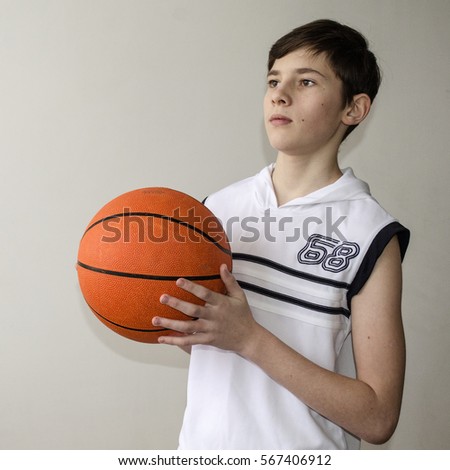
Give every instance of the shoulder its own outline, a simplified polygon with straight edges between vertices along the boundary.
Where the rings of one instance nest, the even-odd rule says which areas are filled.
[[[217,191],[206,197],[205,202],[206,205],[213,204],[224,200],[228,200],[228,198],[233,197],[239,196],[242,194],[248,194],[248,191],[253,187],[255,177],[252,176],[231,184]]]
[[[376,246],[383,249],[395,234],[399,236],[400,247],[403,259],[409,240],[409,231],[372,196],[369,185],[356,177],[351,169],[346,169],[342,180],[335,190],[336,199],[326,204],[326,209],[334,212],[334,215],[342,217],[342,228],[344,235],[348,235],[349,239],[355,238],[361,246],[365,247],[365,251]],[[377,255],[382,254],[380,250]]]
[[[215,213],[217,212],[221,212],[227,208],[243,208],[245,205],[245,201],[251,201],[254,197],[256,193],[260,191],[260,188],[265,186],[268,180],[270,180],[270,167],[266,167],[256,174],[233,183],[207,196],[204,200],[204,204]]]
[[[359,262],[349,289],[347,296],[349,303],[355,295],[357,295],[365,285],[371,276],[378,262],[382,256],[391,258],[391,254],[398,250],[399,254],[399,260],[402,261],[405,256],[409,244],[410,236],[410,231],[376,201],[371,195],[363,200],[354,202],[353,206],[352,217],[349,217],[349,231],[358,242],[362,248]]]

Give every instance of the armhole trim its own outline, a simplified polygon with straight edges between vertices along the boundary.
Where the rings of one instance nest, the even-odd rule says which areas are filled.
[[[350,311],[351,309],[351,301],[354,296],[359,293],[362,288],[369,278],[379,257],[390,240],[396,235],[397,235],[400,247],[401,259],[403,261],[409,242],[410,236],[410,231],[403,226],[398,222],[392,222],[381,229],[372,242],[350,287],[347,293],[347,301]]]

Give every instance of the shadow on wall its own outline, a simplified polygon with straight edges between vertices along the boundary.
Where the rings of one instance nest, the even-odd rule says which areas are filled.
[[[78,310],[81,315],[89,333],[93,335],[96,340],[115,353],[131,361],[150,365],[154,365],[178,369],[187,369],[189,361],[188,354],[175,347],[165,346],[166,345],[142,343],[128,339],[114,332],[101,323],[90,310],[83,297],[78,285],[76,285],[79,308]]]

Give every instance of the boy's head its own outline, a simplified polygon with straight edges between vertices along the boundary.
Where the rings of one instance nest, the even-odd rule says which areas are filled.
[[[332,20],[323,19],[312,22],[297,28],[281,38],[273,45],[269,53],[268,64],[268,72],[272,69],[275,61],[300,48],[307,50],[313,54],[324,54],[337,77],[342,81],[343,97],[343,106],[350,104],[354,96],[361,93],[366,93],[373,102],[380,86],[381,74],[375,56],[368,48],[368,42],[364,36],[355,30]],[[349,126],[345,134],[344,139],[354,130],[356,126]]]

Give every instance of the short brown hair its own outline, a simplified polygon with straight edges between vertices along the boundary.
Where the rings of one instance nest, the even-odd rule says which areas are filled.
[[[347,105],[351,103],[355,94],[366,93],[373,103],[381,82],[381,73],[375,55],[368,49],[368,41],[361,33],[350,27],[329,19],[320,19],[298,27],[278,40],[270,49],[268,61],[268,71],[271,70],[275,61],[298,49],[303,48],[316,55],[325,54],[333,71],[343,84],[343,104]],[[356,126],[348,126],[344,139],[353,131]]]

